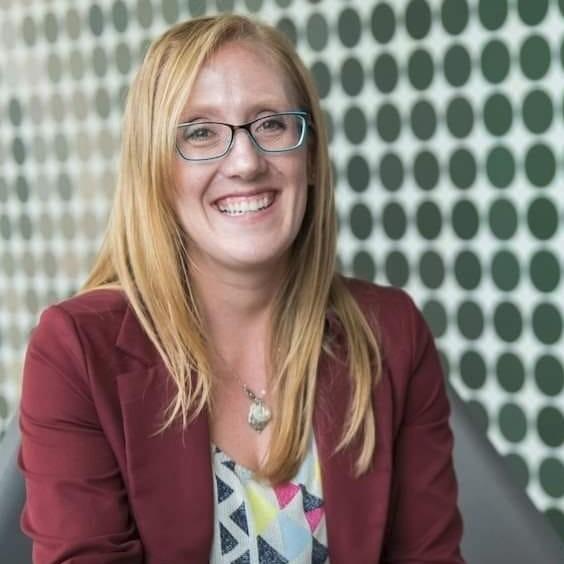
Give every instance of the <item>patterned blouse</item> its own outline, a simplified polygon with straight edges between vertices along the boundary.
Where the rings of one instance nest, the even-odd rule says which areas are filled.
[[[214,564],[328,564],[327,534],[319,464],[315,442],[312,440],[306,457],[295,478],[288,482],[274,487],[255,480],[251,471],[237,464],[216,446],[212,446],[213,467],[215,478],[214,491],[216,520],[210,562]]]

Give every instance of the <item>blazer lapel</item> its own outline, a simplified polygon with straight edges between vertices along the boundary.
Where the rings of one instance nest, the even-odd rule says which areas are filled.
[[[126,479],[133,513],[144,543],[147,562],[157,563],[208,562],[213,536],[213,489],[209,430],[207,412],[203,412],[183,431],[180,424],[175,424],[162,432],[158,431],[164,420],[164,412],[175,394],[174,385],[167,370],[158,353],[143,331],[133,312],[128,307],[116,345],[138,362],[129,363],[133,368],[118,375],[117,382],[124,427]]]
[[[384,370],[383,377],[376,389],[374,406],[377,429],[376,449],[371,470],[358,478],[354,478],[354,465],[357,453],[356,448],[348,448],[335,454],[335,449],[341,437],[347,412],[350,392],[350,383],[347,367],[343,362],[324,353],[320,361],[314,422],[315,432],[321,467],[330,560],[332,564],[347,564],[351,562],[379,562],[387,520],[391,475],[392,451],[392,421],[389,380]]]

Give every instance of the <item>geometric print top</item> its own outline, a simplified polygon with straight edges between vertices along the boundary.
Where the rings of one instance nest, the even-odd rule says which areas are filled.
[[[212,564],[328,564],[327,533],[319,464],[315,442],[312,438],[307,455],[294,479],[274,487],[255,480],[251,471],[235,462],[217,447],[212,445],[212,453],[214,477],[215,521],[214,536],[210,558]]]

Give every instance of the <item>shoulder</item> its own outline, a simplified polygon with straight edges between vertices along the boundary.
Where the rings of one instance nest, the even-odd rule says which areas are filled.
[[[419,309],[410,295],[402,289],[380,285],[352,278],[343,278],[345,285],[357,303],[369,323],[373,327],[379,341],[387,355],[396,356],[405,356],[415,361],[422,346],[425,347],[432,338],[430,330]]]
[[[105,341],[109,344],[114,341],[119,331],[128,307],[128,302],[123,292],[117,289],[96,289],[79,294],[49,306],[42,311],[38,322],[31,336],[31,345],[41,343],[50,345],[57,343],[61,346],[71,346],[75,351],[80,348],[81,341]]]

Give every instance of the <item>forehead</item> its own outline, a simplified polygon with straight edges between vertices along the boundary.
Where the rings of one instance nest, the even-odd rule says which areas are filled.
[[[269,49],[250,41],[234,41],[221,46],[202,66],[196,76],[185,106],[185,111],[193,111],[205,108],[215,110],[251,112],[255,109],[259,112],[261,106],[271,110],[293,109],[296,102],[295,91],[284,67]]]

